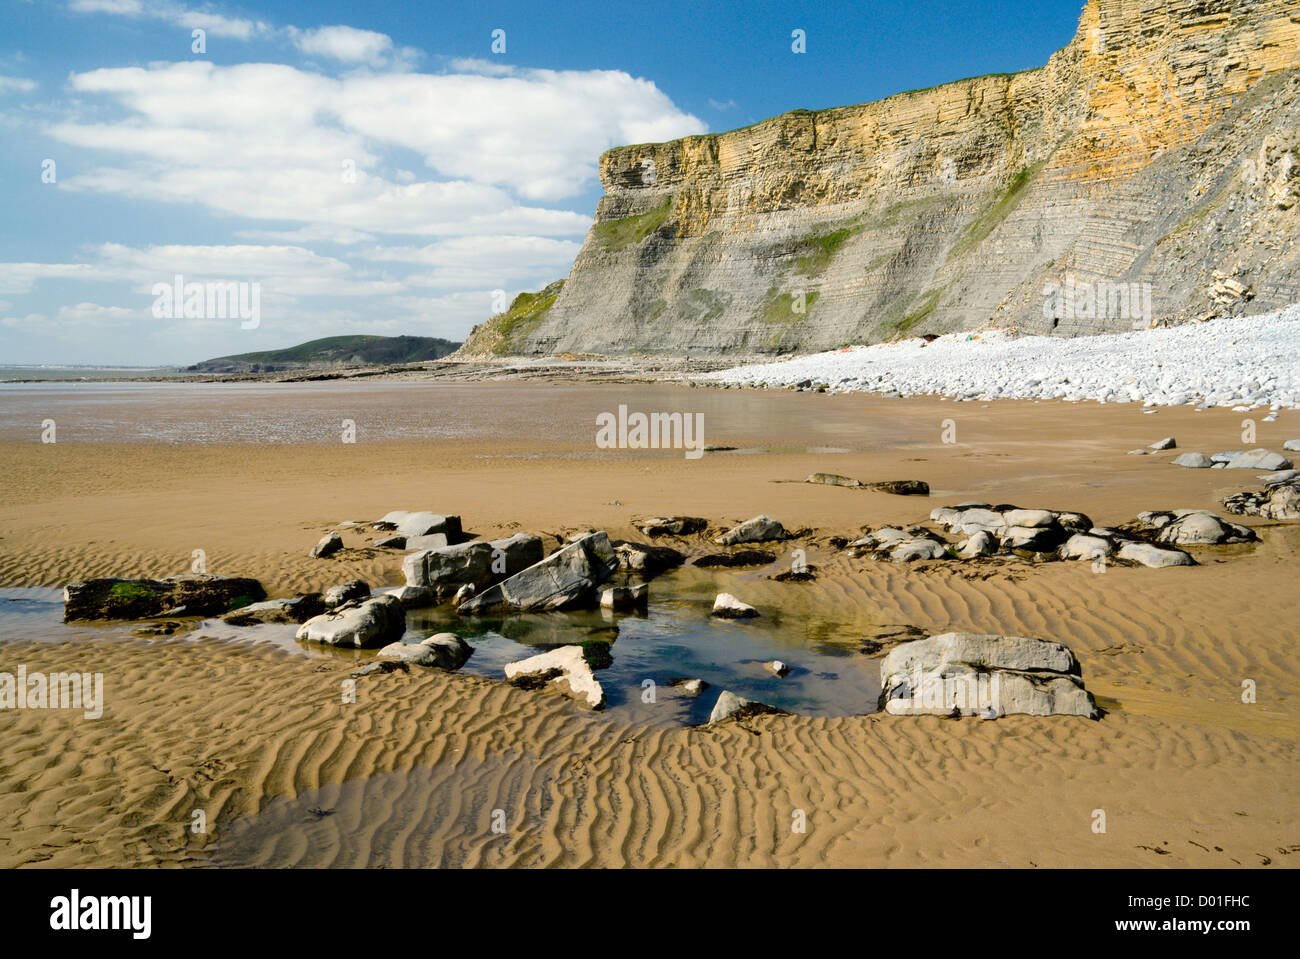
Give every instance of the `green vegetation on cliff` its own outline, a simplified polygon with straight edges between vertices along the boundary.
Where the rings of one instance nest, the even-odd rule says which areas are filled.
[[[671,197],[665,197],[661,205],[645,213],[618,218],[597,223],[593,229],[594,236],[607,251],[616,251],[634,243],[639,243],[661,226],[667,218],[671,207]]]
[[[554,304],[564,284],[564,280],[557,280],[536,293],[524,292],[517,295],[507,310],[474,327],[461,352],[468,355],[506,355],[517,349],[520,342],[536,329]]]
[[[207,360],[187,368],[195,372],[256,372],[299,369],[321,366],[357,366],[402,364],[441,359],[458,349],[461,344],[440,338],[409,336],[346,335],[318,339],[283,349],[232,355]]]

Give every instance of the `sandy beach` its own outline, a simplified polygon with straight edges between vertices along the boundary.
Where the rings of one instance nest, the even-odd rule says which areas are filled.
[[[371,548],[369,527],[343,529],[345,551],[325,560],[308,558],[310,546],[343,521],[369,522],[395,508],[457,513],[475,537],[535,531],[553,548],[570,532],[591,528],[640,542],[634,519],[678,513],[709,518],[711,532],[764,512],[784,522],[819,571],[815,582],[776,582],[749,570],[720,573],[749,604],[871,624],[1029,636],[1067,643],[1106,716],[959,720],[884,715],[770,716],[709,728],[651,728],[487,678],[417,668],[361,681],[359,703],[342,705],[338,689],[355,664],[187,635],[150,640],[50,643],[0,636],[0,665],[105,673],[104,717],[35,710],[0,711],[0,865],[695,866],[1286,866],[1300,863],[1299,684],[1289,659],[1296,635],[1294,591],[1300,524],[1238,517],[1261,542],[1196,550],[1197,567],[1154,569],[1115,566],[1098,575],[1087,562],[891,563],[851,557],[829,545],[866,527],[924,522],[932,507],[972,500],[1079,511],[1114,526],[1145,510],[1182,507],[1223,511],[1222,497],[1259,485],[1252,470],[1175,469],[1170,454],[1124,455],[1171,434],[1181,450],[1240,450],[1243,413],[1175,407],[1145,416],[1139,406],[1003,400],[992,404],[648,385],[481,384],[408,386],[397,402],[418,409],[474,400],[456,435],[403,437],[362,427],[358,442],[233,442],[216,428],[202,442],[146,441],[108,431],[47,444],[13,416],[0,423],[0,587],[55,586],[99,576],[156,577],[187,572],[193,549],[204,549],[210,573],[257,577],[274,598],[361,578],[375,587],[401,585],[401,552]],[[593,446],[594,414],[617,407],[704,411],[707,443],[737,448],[691,460],[678,451],[600,451]],[[872,480],[919,479],[931,484],[926,498],[800,483],[817,470]],[[1291,412],[1259,425],[1255,445],[1276,449],[1300,432]],[[211,422],[232,421],[264,401],[256,394],[212,405]],[[306,412],[330,396],[329,420],[350,401],[335,392],[303,400]],[[672,543],[693,557],[713,549],[707,536]],[[155,400],[154,421],[177,415],[174,401]],[[1258,702],[1241,702],[1243,680],[1256,683]],[[190,830],[194,810],[205,813],[207,832]],[[503,811],[506,831],[492,832],[494,810]],[[148,408],[131,410],[132,422],[151,422]],[[942,441],[949,418],[958,442]]]

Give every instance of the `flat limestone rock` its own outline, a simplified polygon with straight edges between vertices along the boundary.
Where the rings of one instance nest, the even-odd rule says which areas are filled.
[[[1293,462],[1280,454],[1261,448],[1246,452],[1230,461],[1227,465],[1227,469],[1242,469],[1240,468],[1274,471],[1286,470],[1293,468]]]
[[[1172,465],[1188,468],[1209,468],[1213,465],[1213,461],[1208,457],[1201,453],[1197,452],[1188,452],[1180,455],[1171,461]]]
[[[716,596],[711,615],[721,618],[733,619],[752,618],[760,615],[757,609],[740,601],[730,593],[721,593]]]
[[[400,661],[416,665],[452,670],[456,670],[463,666],[474,650],[465,640],[453,633],[440,633],[416,643],[393,642],[377,652],[380,658]]]
[[[718,567],[731,568],[768,565],[776,560],[776,554],[763,550],[739,550],[731,553],[709,554],[695,558],[691,563],[692,566],[703,568],[713,568]]]
[[[261,624],[299,624],[325,611],[324,599],[320,593],[311,593],[288,599],[269,600],[245,606],[222,615],[221,619],[228,624],[238,626],[247,626]]]
[[[438,514],[426,511],[408,512],[397,511],[388,515],[380,522],[393,522],[398,533],[408,536],[423,536],[442,533],[447,536],[450,543],[458,542],[463,534],[460,516]],[[398,515],[399,519],[389,519]]]
[[[478,590],[490,585],[495,577],[492,572],[493,548],[487,543],[477,541],[413,553],[405,557],[402,566],[407,586],[427,587],[432,590],[436,598],[450,597],[467,584]]]
[[[581,646],[571,645],[551,650],[505,666],[506,681],[516,685],[538,685],[546,683],[594,710],[604,709],[605,703],[605,694],[585,657]]]
[[[406,536],[404,548],[409,551],[439,549],[452,544],[446,533],[440,532],[430,534]]]
[[[1118,559],[1136,563],[1153,568],[1164,568],[1174,566],[1192,566],[1196,564],[1191,556],[1181,550],[1159,547],[1148,543],[1138,542],[1127,542],[1122,545],[1115,554]]]
[[[511,609],[525,612],[563,609],[594,604],[596,589],[618,568],[618,559],[606,533],[602,531],[589,534],[581,539],[562,548],[540,562],[473,596],[460,607],[462,613],[479,613],[502,609]]]
[[[133,620],[155,618],[183,606],[185,615],[217,616],[265,599],[266,595],[260,582],[251,578],[208,575],[186,575],[154,580],[142,579],[102,578],[68,584],[64,590],[64,621],[85,620]]]
[[[1037,716],[1070,715],[1094,718],[1100,714],[1092,697],[1083,686],[1078,661],[1065,645],[1032,638],[957,632],[943,634],[901,644],[889,652],[881,661],[882,689],[878,707],[891,715],[950,715],[995,717],[1016,714]]]
[[[361,648],[379,645],[399,639],[405,630],[405,614],[401,603],[395,596],[383,594],[353,604],[349,604],[311,619],[304,623],[296,633],[296,640],[330,645]]]
[[[490,545],[494,551],[492,571],[495,576],[508,577],[540,562],[544,557],[544,546],[540,537],[530,533],[518,533],[506,538],[490,541]]]
[[[784,540],[790,538],[789,534],[779,522],[766,515],[760,515],[738,525],[714,540],[716,544],[727,545]]]

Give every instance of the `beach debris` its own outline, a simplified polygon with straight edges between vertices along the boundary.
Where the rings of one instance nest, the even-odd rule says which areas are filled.
[[[490,545],[495,552],[492,572],[496,577],[502,578],[513,575],[542,561],[544,557],[544,547],[541,537],[530,533],[517,533],[509,537],[490,541]]]
[[[1149,450],[1162,451],[1176,448],[1176,441],[1174,437],[1170,436],[1149,445]]]
[[[474,650],[464,639],[453,633],[443,632],[426,638],[416,643],[393,642],[378,651],[379,658],[397,660],[415,665],[452,670],[456,670],[463,666]]]
[[[765,668],[774,675],[779,678],[783,678],[790,673],[790,666],[786,663],[780,660],[774,660],[764,664]]]
[[[332,611],[312,618],[302,624],[294,637],[301,641],[362,648],[379,645],[399,639],[405,630],[405,615],[401,602],[393,595],[384,594],[345,604]]]
[[[724,690],[719,696],[710,714],[707,725],[712,725],[729,720],[743,721],[754,716],[768,714],[781,714],[785,711],[763,703],[750,700]]]
[[[371,594],[370,586],[364,581],[358,579],[330,587],[323,594],[324,603],[327,609],[333,609],[345,603],[367,597]]]
[[[606,533],[601,531],[592,533],[560,549],[536,564],[475,595],[460,607],[461,613],[479,613],[502,609],[537,611],[562,609],[592,604],[597,589],[618,567],[617,557]]]
[[[308,554],[313,558],[325,558],[343,549],[344,545],[342,538],[337,531],[331,531],[319,540],[312,548]]]
[[[881,661],[881,691],[878,707],[890,715],[999,716],[1018,714],[1037,716],[1070,715],[1097,718],[1100,713],[1091,694],[1084,688],[1078,662],[1069,648],[1059,643],[1023,637],[953,632],[904,643],[891,650]]]
[[[752,618],[761,615],[755,608],[738,600],[734,595],[727,593],[721,593],[716,596],[710,615],[722,618],[733,619]]]
[[[652,518],[638,521],[634,525],[646,535],[652,537],[665,535],[682,536],[704,531],[708,524],[706,519],[698,517],[680,516],[661,518]]]
[[[1180,455],[1171,460],[1171,464],[1177,466],[1187,468],[1210,468],[1215,463],[1210,457],[1198,452],[1188,452]]]
[[[142,620],[165,615],[216,616],[264,599],[266,595],[261,583],[253,578],[206,575],[182,575],[156,580],[144,579],[100,578],[69,584],[64,588],[64,621],[85,620]],[[179,606],[185,609],[184,615],[174,612]]]
[[[759,515],[736,526],[713,541],[719,545],[729,545],[784,540],[791,536],[779,522],[766,515]]]
[[[321,593],[308,593],[294,598],[269,600],[252,604],[238,608],[222,615],[221,619],[228,624],[236,626],[248,626],[260,624],[299,624],[325,611],[326,606]]]
[[[594,711],[605,707],[605,694],[585,656],[583,646],[568,645],[506,665],[504,669],[506,680],[512,684],[532,688],[548,685],[581,702]]]
[[[1272,452],[1266,449],[1260,448],[1243,453],[1239,456],[1233,458],[1226,466],[1230,469],[1237,469],[1241,468],[1274,471],[1286,470],[1293,468],[1293,462],[1280,454]]]
[[[644,576],[652,577],[672,568],[682,565],[685,561],[685,554],[670,547],[616,540],[612,542],[620,569],[634,571]]]
[[[768,565],[776,560],[776,554],[763,550],[752,550],[739,550],[729,553],[707,554],[696,558],[691,561],[692,566],[703,568],[723,567],[730,568]]]
[[[480,590],[492,583],[494,576],[492,571],[493,547],[485,542],[475,541],[410,554],[405,557],[402,568],[407,585],[430,588],[438,599],[453,595],[465,585],[469,584]]]
[[[435,598],[432,590],[428,587],[412,586],[401,586],[384,591],[389,595],[395,596],[405,609],[420,608],[429,606],[434,604]]]
[[[1241,515],[1253,515],[1268,519],[1287,520],[1300,519],[1300,479],[1293,477],[1267,485],[1266,489],[1255,491],[1245,491],[1229,496],[1223,500],[1226,509],[1231,513]]]
[[[648,607],[648,585],[643,584],[629,587],[617,586],[604,588],[600,594],[600,604],[602,608],[616,611],[643,610]]]

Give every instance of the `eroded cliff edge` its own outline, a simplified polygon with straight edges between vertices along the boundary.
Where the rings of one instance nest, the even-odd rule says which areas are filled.
[[[1049,303],[1048,284],[1140,284],[1158,322],[1193,319],[1217,312],[1265,312],[1300,299],[1300,2],[1285,0],[1088,0],[1074,40],[1038,70],[965,80],[862,105],[785,114],[741,130],[609,150],[599,164],[605,195],[569,278],[475,329],[462,353],[744,355],[820,350],[899,336],[994,325],[1068,334],[1127,329],[1146,321],[1145,304]]]

